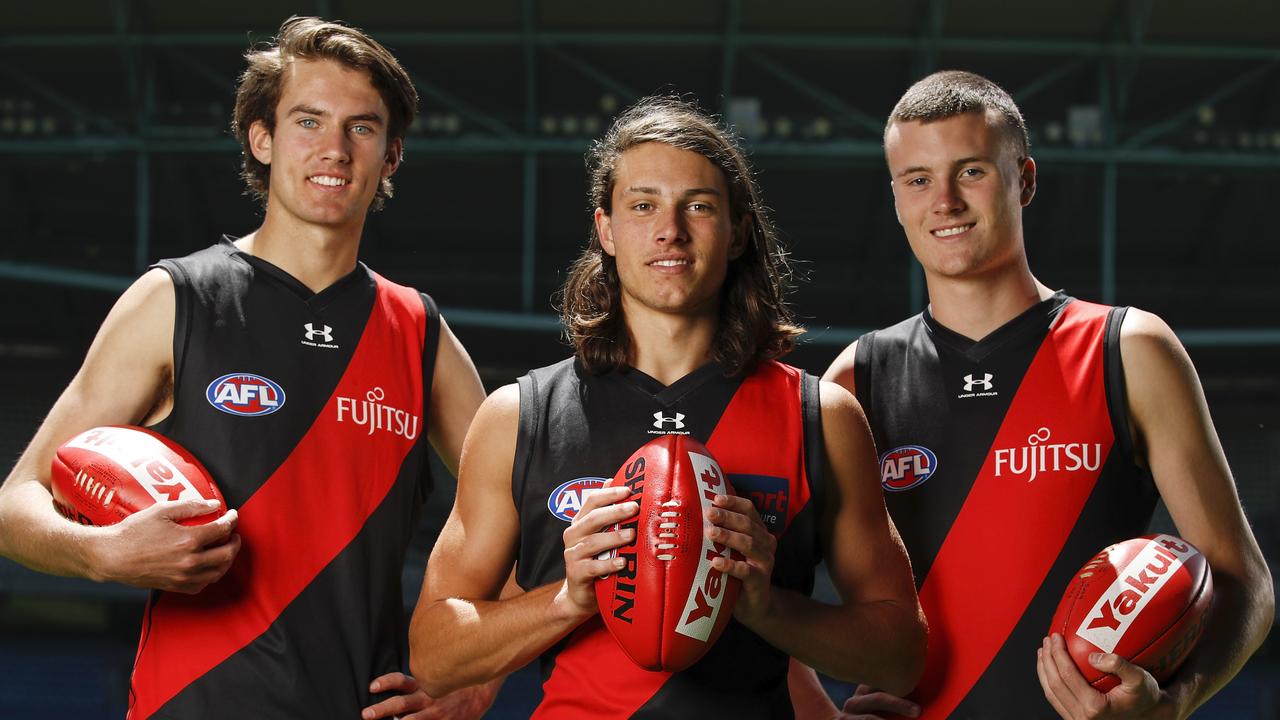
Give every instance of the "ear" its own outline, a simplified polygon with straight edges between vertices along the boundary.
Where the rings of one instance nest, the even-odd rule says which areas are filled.
[[[265,165],[271,165],[272,135],[262,120],[255,120],[251,125],[248,132],[249,146],[251,152],[256,160]]]
[[[616,251],[614,242],[612,236],[611,219],[603,208],[597,207],[594,214],[594,221],[597,234],[604,252],[611,256],[616,256]]]
[[[728,260],[733,261],[740,257],[745,251],[750,240],[754,224],[754,216],[748,214],[743,217],[733,232],[728,254]]]
[[[1036,164],[1033,158],[1029,156],[1022,161],[1020,172],[1020,180],[1021,190],[1020,195],[1021,205],[1024,207],[1028,206],[1034,197],[1036,189]]]
[[[400,165],[403,159],[403,138],[398,138],[392,140],[388,145],[381,175],[382,178],[387,178],[394,174]]]

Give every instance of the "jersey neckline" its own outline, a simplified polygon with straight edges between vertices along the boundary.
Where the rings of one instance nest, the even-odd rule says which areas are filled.
[[[657,401],[664,406],[670,406],[711,380],[725,376],[723,367],[717,361],[710,361],[685,375],[668,386],[642,371],[630,366],[620,369],[616,374],[624,382],[640,393]]]
[[[934,340],[964,355],[973,362],[980,362],[1005,345],[1037,330],[1043,331],[1046,317],[1051,321],[1073,299],[1062,290],[1058,290],[1048,298],[1033,305],[1015,317],[978,340],[971,339],[946,327],[936,320],[928,307],[922,312],[922,319]]]
[[[227,235],[222,235],[222,242],[229,253],[283,285],[314,311],[321,311],[349,288],[358,286],[361,279],[372,281],[371,273],[362,261],[357,260],[355,267],[348,273],[318,292],[313,291],[306,285],[282,268],[262,258],[243,251],[233,243],[235,239]]]

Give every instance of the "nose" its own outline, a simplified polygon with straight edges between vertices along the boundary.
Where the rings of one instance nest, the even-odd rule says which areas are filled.
[[[677,204],[673,204],[658,213],[654,230],[655,241],[660,244],[667,244],[682,243],[688,240],[687,224],[682,209]]]
[[[345,128],[340,125],[332,125],[325,129],[321,142],[321,155],[322,159],[339,163],[346,163],[350,161],[350,142]]]
[[[954,180],[946,179],[940,179],[935,183],[936,191],[933,204],[933,213],[944,215],[952,214],[963,211],[967,206],[958,191],[958,185]]]

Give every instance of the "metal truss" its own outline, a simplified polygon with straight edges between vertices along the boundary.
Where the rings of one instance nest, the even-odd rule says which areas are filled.
[[[442,84],[413,78],[423,97],[469,121],[480,133],[456,138],[413,137],[414,151],[426,154],[515,154],[523,158],[521,304],[518,313],[462,308],[449,309],[450,323],[509,329],[559,327],[554,315],[534,313],[538,159],[549,154],[583,154],[587,140],[539,136],[537,65],[540,56],[554,57],[596,86],[629,102],[639,92],[575,51],[579,48],[643,46],[716,48],[721,51],[720,94],[722,104],[734,95],[733,79],[738,66],[745,64],[780,80],[868,139],[809,141],[760,140],[750,144],[754,156],[772,158],[881,158],[879,113],[861,109],[776,59],[774,51],[804,49],[909,51],[916,77],[936,69],[940,52],[1001,56],[1037,55],[1062,58],[1053,68],[1013,92],[1019,102],[1050,91],[1065,79],[1095,69],[1105,134],[1102,144],[1088,148],[1039,148],[1036,156],[1057,164],[1083,164],[1102,167],[1100,272],[1103,302],[1115,300],[1117,184],[1123,165],[1164,165],[1259,169],[1280,172],[1280,154],[1187,150],[1161,145],[1161,139],[1193,122],[1199,108],[1223,101],[1274,76],[1280,66],[1280,47],[1251,45],[1152,43],[1145,38],[1155,0],[1130,0],[1119,5],[1107,39],[1094,41],[998,37],[947,37],[944,27],[946,0],[928,0],[915,33],[895,35],[764,33],[741,29],[741,0],[726,0],[721,32],[582,32],[538,28],[535,0],[522,0],[520,29],[505,31],[374,31],[374,35],[395,48],[502,47],[521,49],[523,66],[522,120],[517,127],[463,101]],[[192,47],[243,48],[246,38],[240,33],[149,33],[130,30],[131,2],[114,0],[115,33],[0,34],[0,53],[33,48],[91,48],[116,54],[125,69],[135,128],[125,129],[0,57],[0,78],[22,88],[82,123],[87,132],[78,136],[0,141],[0,155],[129,154],[135,156],[135,268],[141,272],[149,262],[151,198],[150,156],[157,153],[235,153],[239,147],[217,128],[175,130],[153,122],[156,80],[145,60],[150,53],[177,64],[226,93],[233,83],[190,54]],[[1142,62],[1163,58],[1246,61],[1250,69],[1164,119],[1120,135],[1134,78]],[[0,277],[106,291],[122,290],[132,279],[51,266],[0,261]],[[1280,345],[1280,328],[1249,330],[1186,330],[1181,335],[1189,345]],[[813,343],[844,344],[856,337],[860,328],[830,328],[814,334]],[[908,290],[912,307],[924,307],[923,275],[914,263]],[[320,0],[317,10],[326,15],[330,3]]]

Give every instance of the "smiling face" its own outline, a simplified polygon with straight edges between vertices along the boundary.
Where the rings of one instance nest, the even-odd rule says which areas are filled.
[[[1019,157],[1006,131],[991,113],[968,113],[933,121],[896,121],[886,134],[886,157],[891,175],[897,215],[913,251],[928,276],[938,278],[974,277],[1025,263],[1021,210],[1031,201],[1035,190],[1035,161]]]
[[[272,133],[261,120],[254,123],[249,130],[250,144],[254,157],[270,167],[267,213],[268,222],[301,223],[338,229],[360,229],[382,178],[392,175],[399,162],[402,141],[388,139],[388,107],[365,72],[350,69],[332,60],[292,60],[286,69]]]
[[[689,315],[709,315],[717,312],[721,286],[725,282],[729,261],[742,254],[744,233],[735,232],[730,211],[730,196],[723,172],[702,155],[658,142],[647,142],[635,146],[621,154],[616,164],[610,214],[599,208],[594,214],[602,249],[616,260],[624,313],[632,321],[644,312]]]

